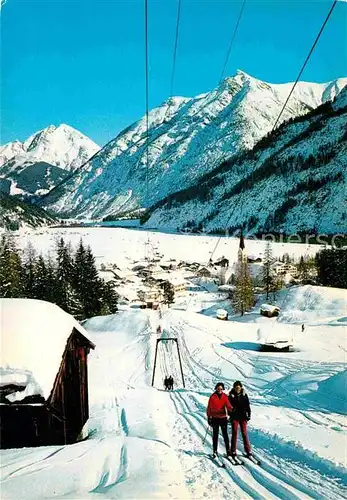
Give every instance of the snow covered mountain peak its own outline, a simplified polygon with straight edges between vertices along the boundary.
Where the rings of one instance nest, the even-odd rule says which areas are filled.
[[[65,178],[69,172],[74,171],[86,162],[100,149],[98,145],[73,127],[61,123],[59,126],[51,125],[39,131],[32,135],[22,143],[18,141],[0,147],[0,179],[4,179],[3,189],[6,194],[41,195],[46,193]]]
[[[0,148],[0,156],[3,161],[2,164],[1,175],[7,175],[15,169],[16,171],[31,164],[43,161],[49,164],[69,171],[73,171],[84,163],[101,148],[86,136],[77,130],[70,126],[65,124],[60,124],[59,126],[51,125],[46,128],[39,131],[32,135],[22,143],[18,141],[6,145]]]
[[[148,153],[147,158],[146,123],[145,116],[122,131],[115,139],[110,142],[61,186],[49,193],[42,202],[48,208],[69,216],[97,218],[151,206],[171,194],[197,184],[200,179],[229,158],[243,150],[251,149],[259,140],[271,130],[293,84],[268,84],[239,70],[234,76],[226,78],[215,88],[209,92],[190,98],[174,96],[149,112]],[[333,91],[339,92],[345,80],[341,79],[323,84],[299,82],[282,116],[282,121],[299,116],[322,104]],[[146,177],[149,182],[150,189],[146,190]]]

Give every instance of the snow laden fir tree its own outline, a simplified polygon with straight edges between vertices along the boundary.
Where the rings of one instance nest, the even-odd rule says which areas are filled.
[[[70,244],[66,244],[63,238],[56,240],[55,257],[38,255],[33,245],[29,243],[22,253],[17,249],[12,234],[4,234],[1,240],[0,267],[0,296],[8,298],[30,298],[48,301],[54,303],[79,320],[95,316],[116,313],[118,296],[114,289],[112,282],[106,282],[98,276],[95,259],[90,246],[86,247],[81,239],[75,252]]]
[[[232,300],[234,312],[242,315],[253,307],[254,303],[253,282],[247,260],[247,255],[245,249],[244,237],[242,231],[241,231],[238,255],[238,260],[236,265],[235,280],[235,289]]]

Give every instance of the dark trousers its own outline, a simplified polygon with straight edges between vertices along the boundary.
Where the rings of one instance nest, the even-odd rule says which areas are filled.
[[[211,425],[213,430],[213,451],[217,453],[218,446],[219,426],[221,429],[224,440],[225,446],[228,453],[229,447],[229,440],[227,428],[227,418],[213,418],[212,421]]]
[[[240,424],[242,437],[243,439],[244,449],[247,454],[251,453],[251,448],[247,433],[247,421],[245,420],[233,420],[232,423],[232,436],[231,449],[232,453],[236,453],[237,442],[238,432],[238,427]]]

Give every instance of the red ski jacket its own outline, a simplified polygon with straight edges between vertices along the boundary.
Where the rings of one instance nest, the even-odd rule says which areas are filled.
[[[220,398],[215,392],[210,396],[207,408],[207,417],[218,418],[223,418],[227,417],[227,411],[232,412],[232,407],[226,394],[222,393]]]

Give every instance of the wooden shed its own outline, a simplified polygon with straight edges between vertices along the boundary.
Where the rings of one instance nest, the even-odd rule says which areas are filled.
[[[274,305],[268,304],[262,304],[260,308],[260,314],[263,316],[269,317],[269,318],[278,316],[280,312],[280,308]]]
[[[1,334],[0,403],[0,418],[1,448],[7,448],[74,443],[83,436],[89,416],[87,359],[90,349],[94,349],[94,344],[88,340],[86,331],[74,318],[55,305],[48,302],[31,299],[0,299]]]

